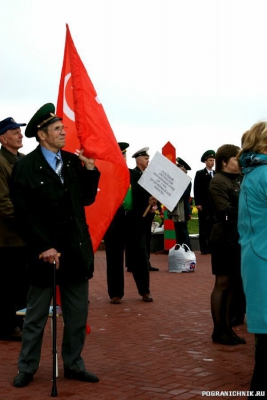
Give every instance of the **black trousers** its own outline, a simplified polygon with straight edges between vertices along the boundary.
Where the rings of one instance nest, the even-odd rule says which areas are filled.
[[[131,211],[126,213],[121,206],[115,216],[108,230],[105,235],[104,240],[106,249],[107,271],[107,277],[108,291],[110,298],[114,297],[118,297],[122,298],[124,294],[124,250],[127,258],[127,267],[132,272],[139,294],[142,296],[150,293],[149,286],[149,261],[147,249],[147,238],[145,229],[141,221],[136,220],[135,216]]]
[[[75,282],[60,284],[61,305],[63,316],[64,325],[61,352],[64,368],[77,372],[83,371],[85,367],[84,361],[81,355],[84,346],[86,335],[86,324],[88,313],[88,295],[89,285],[87,279],[80,282]],[[39,367],[44,330],[47,322],[49,309],[53,295],[53,287],[44,287],[30,286],[27,302],[27,309],[23,331],[21,351],[19,356],[18,367],[19,371],[35,374]]]
[[[136,219],[133,213],[131,212],[126,214],[125,223],[125,243],[127,255],[127,267],[132,271],[133,275],[138,291],[138,293],[142,296],[146,294],[150,294],[149,283],[149,259],[147,247],[147,239],[146,228],[141,220]]]
[[[250,391],[252,391],[255,393],[258,391],[265,391],[265,396],[267,396],[267,339],[267,334],[255,334],[255,361],[253,374],[250,387]],[[253,396],[249,396],[249,399],[255,398]]]
[[[0,336],[7,336],[11,335],[16,327],[22,328],[23,322],[23,317],[15,315],[17,310],[25,308],[27,303],[27,295],[29,288],[26,270],[26,247],[0,247],[1,278],[0,281],[0,303],[2,306],[2,320],[0,328]]]
[[[144,228],[146,239],[146,245],[147,255],[149,264],[149,268],[151,266],[150,259],[150,251],[151,243],[152,231],[151,233],[152,222],[154,218],[154,213],[149,213],[146,217],[146,219],[144,223]]]
[[[183,243],[186,244],[191,250],[191,245],[189,235],[187,226],[187,222],[183,221],[179,222],[174,222],[175,233],[176,237],[176,243],[182,245]]]
[[[207,209],[203,209],[202,211],[198,211],[199,231],[199,239],[200,251],[203,253],[210,253],[209,238],[211,232],[212,226],[212,219],[210,215],[210,211]]]
[[[125,212],[123,208],[124,207],[120,207],[114,217],[112,222],[109,227],[104,237],[105,248],[106,250],[107,274],[107,279],[108,293],[110,298],[117,297],[122,298],[124,295],[124,259],[125,237]]]

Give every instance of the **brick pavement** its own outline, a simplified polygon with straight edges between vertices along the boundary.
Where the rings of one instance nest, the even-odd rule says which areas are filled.
[[[131,274],[125,271],[125,296],[121,305],[111,305],[107,296],[106,281],[105,251],[96,252],[95,275],[90,284],[90,301],[89,322],[92,331],[87,337],[83,355],[87,368],[99,376],[100,383],[90,384],[64,379],[62,362],[59,351],[59,376],[57,380],[58,397],[62,399],[79,400],[119,400],[130,399],[149,400],[172,399],[204,399],[201,391],[248,391],[253,365],[253,336],[247,333],[245,325],[238,327],[238,333],[247,340],[247,344],[229,347],[211,343],[212,325],[210,311],[210,294],[212,290],[214,278],[211,274],[209,255],[205,256],[196,251],[197,259],[197,271],[190,274],[180,274],[168,273],[167,268],[168,256],[164,254],[151,254],[152,265],[159,267],[161,271],[151,273],[151,292],[154,299],[154,303],[145,303],[140,300]],[[51,396],[52,359],[50,322],[45,331],[40,367],[32,382],[28,387],[19,389],[11,386],[17,367],[17,360],[20,344],[11,342],[0,342],[0,400],[42,400]],[[62,327],[62,319],[58,318],[58,346],[60,350]],[[208,398],[245,399],[245,396],[211,396]]]

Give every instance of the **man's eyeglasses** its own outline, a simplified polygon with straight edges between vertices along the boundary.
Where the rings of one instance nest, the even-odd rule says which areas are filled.
[[[65,131],[66,133],[67,127],[65,126],[58,126],[54,128],[54,132],[55,131],[58,133],[62,133],[62,131]]]

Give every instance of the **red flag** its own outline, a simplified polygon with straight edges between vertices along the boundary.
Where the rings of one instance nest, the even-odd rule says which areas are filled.
[[[66,25],[66,37],[64,57],[59,88],[57,107],[57,115],[62,116],[64,123],[67,127],[66,143],[65,150],[72,152],[80,149],[84,149],[84,155],[88,157],[96,159],[96,165],[99,169],[101,173],[99,185],[99,190],[94,204],[86,208],[86,216],[92,240],[94,252],[96,251],[110,223],[118,208],[123,201],[129,186],[129,171],[121,152],[102,106],[92,83],[74,45],[69,29],[68,25]]]

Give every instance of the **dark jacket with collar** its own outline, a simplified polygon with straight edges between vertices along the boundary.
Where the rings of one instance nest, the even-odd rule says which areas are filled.
[[[14,214],[14,207],[12,202],[10,198],[10,191],[9,187],[12,170],[15,164],[23,155],[20,153],[14,154],[2,146],[0,152],[0,247],[20,247],[26,245],[22,238],[19,234],[15,223]]]
[[[209,202],[209,185],[212,178],[208,172],[209,171],[205,168],[202,170],[197,171],[195,176],[194,183],[194,194],[195,204],[196,206],[201,205],[203,210],[204,210],[210,207]],[[213,174],[215,174],[215,171],[213,171]]]
[[[237,228],[239,195],[242,178],[241,174],[237,174],[227,173],[222,171],[222,172],[216,174],[209,187],[209,192],[211,205],[214,215],[214,222],[210,238],[212,241],[219,242],[223,245],[227,244],[229,246],[238,246],[238,237],[239,239]]]
[[[130,179],[132,187],[133,199],[133,212],[140,223],[144,228],[146,232],[151,232],[151,225],[154,218],[155,212],[148,212],[144,218],[143,215],[147,208],[149,204],[149,199],[151,196],[151,194],[145,190],[142,186],[138,184],[138,181],[141,177],[143,173],[138,167],[133,168],[135,169],[130,170]]]
[[[29,277],[32,284],[43,286],[51,284],[52,280],[52,268],[48,263],[44,263],[39,257],[42,252],[54,247],[60,254],[60,267],[56,274],[59,281],[77,281],[91,278],[94,270],[94,258],[91,241],[86,220],[84,208],[95,201],[100,174],[97,169],[88,171],[82,164],[77,156],[65,151],[61,151],[63,166],[64,186],[58,176],[46,161],[39,146],[16,164],[13,170],[11,180],[11,190],[15,211],[15,215],[28,248],[28,259]]]

